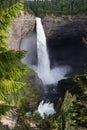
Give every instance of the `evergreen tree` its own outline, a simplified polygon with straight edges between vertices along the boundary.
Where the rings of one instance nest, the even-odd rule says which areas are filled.
[[[75,130],[76,126],[75,116],[78,114],[76,113],[74,103],[76,100],[75,96],[72,96],[70,92],[67,91],[64,98],[64,101],[61,100],[61,98],[59,99],[57,111],[56,120],[58,124],[57,128],[59,129],[57,130]]]
[[[76,113],[74,111],[74,106],[73,102],[75,101],[75,97],[73,96],[67,91],[65,96],[64,101],[62,105],[61,111],[62,117],[62,129],[69,130],[75,130],[75,122],[74,118],[76,115]]]
[[[86,14],[87,12],[87,0],[41,0],[43,1],[39,0],[41,1],[37,0],[33,0],[35,1],[25,1],[25,10],[27,7],[27,11],[28,9],[30,13],[31,11],[29,10],[32,10],[36,16],[38,16],[42,17],[46,15],[47,14],[53,14],[58,16],[59,15],[66,14],[64,15],[77,14],[85,13]]]
[[[12,22],[18,15],[21,11],[23,8],[23,2],[24,1],[20,0],[18,2],[15,0],[12,1],[12,3],[10,3],[11,1],[9,0],[8,2],[8,6],[6,0],[1,0],[0,3],[0,108],[4,107],[2,100],[3,100],[5,104],[5,100],[7,96],[7,95],[17,91],[17,89],[18,89],[24,86],[25,84],[25,83],[20,81],[20,79],[22,76],[22,75],[26,73],[27,69],[25,65],[21,63],[21,58],[23,58],[25,53],[23,50],[22,52],[20,51],[8,50],[7,44],[7,40],[8,36],[5,34],[9,33],[8,30]],[[1,108],[0,110],[0,116],[2,113]],[[3,9],[2,7],[3,3],[5,8]]]

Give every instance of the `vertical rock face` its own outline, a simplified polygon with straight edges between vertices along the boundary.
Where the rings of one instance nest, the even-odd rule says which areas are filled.
[[[63,16],[57,17],[52,15],[50,16],[45,16],[42,20],[43,24],[47,39],[48,42],[47,43],[51,45],[58,45],[63,43],[61,42],[63,42],[67,39],[74,39],[78,40],[79,38],[80,42],[86,33],[87,35],[87,16],[82,15],[76,16]],[[17,17],[13,23],[11,28],[9,32],[10,32],[10,37],[8,41],[9,41],[9,49],[13,49],[18,50],[20,46],[20,41],[27,35],[33,36],[32,35],[32,33],[35,27],[35,16],[31,15],[26,13],[25,15],[23,11],[19,16],[20,17]]]
[[[43,20],[44,29],[47,37],[51,36],[49,35],[51,34],[62,24],[64,24],[66,22],[63,17],[57,17],[52,15],[50,16],[49,17],[48,15],[44,17]]]
[[[27,14],[23,14],[25,13],[23,11],[15,20],[14,22],[13,20],[12,27],[10,29],[9,33],[10,32],[9,36],[10,34],[10,37],[8,41],[9,43],[8,45],[10,50],[11,49],[19,50],[21,38],[22,40],[27,34],[31,35],[32,31],[34,30],[35,24],[35,16]]]
[[[55,44],[57,45],[62,43],[62,41],[64,41],[66,39],[76,39],[80,38],[80,41],[84,35],[87,34],[87,16],[83,15],[79,15],[77,16],[63,16],[59,17],[53,16],[46,16],[43,20],[43,22],[47,38],[48,42],[48,44],[54,45]]]

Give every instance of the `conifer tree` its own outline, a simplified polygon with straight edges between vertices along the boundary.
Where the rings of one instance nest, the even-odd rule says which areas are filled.
[[[7,0],[0,0],[0,108],[4,107],[6,105],[4,104],[3,106],[2,101],[6,102],[5,101],[7,95],[17,91],[17,90],[25,85],[25,83],[21,81],[20,80],[21,77],[26,73],[27,69],[25,65],[21,63],[21,58],[23,58],[25,53],[24,51],[19,51],[9,50],[7,44],[7,40],[8,36],[5,34],[9,33],[8,30],[12,22],[18,15],[21,11],[23,8],[23,1],[21,0],[13,0],[11,3],[11,0],[8,1],[8,5],[6,1]],[[0,110],[0,116],[2,113],[1,108]],[[3,3],[5,8],[3,9],[2,7]],[[6,104],[7,106],[7,103]]]

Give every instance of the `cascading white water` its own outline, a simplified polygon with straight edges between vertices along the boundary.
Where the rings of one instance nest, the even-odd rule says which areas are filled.
[[[38,67],[37,71],[40,78],[42,79],[43,83],[45,82],[47,81],[45,81],[47,77],[50,73],[50,63],[47,50],[46,42],[46,38],[43,27],[41,21],[41,19],[40,18],[36,18],[36,25],[37,39],[37,49],[38,63]]]
[[[43,27],[41,21],[41,19],[40,18],[36,18],[36,24],[37,40],[37,51],[38,63],[37,70],[36,70],[38,74],[38,76],[42,79],[43,83],[43,84],[47,85],[45,84],[52,84],[56,83],[60,80],[66,77],[63,76],[66,74],[67,70],[67,68],[65,67],[61,67],[55,68],[51,70],[50,69],[50,62],[47,50],[46,42],[46,38]],[[44,113],[47,114],[51,114],[55,113],[55,111],[52,102],[51,104],[49,103],[43,103],[43,101],[42,101],[39,106],[38,109],[39,112],[42,117],[44,117]]]
[[[47,50],[46,42],[46,38],[43,27],[41,21],[41,19],[40,18],[36,18],[36,25],[37,39],[37,50],[38,64],[37,72],[40,78],[42,79],[43,83],[48,83],[46,82],[49,76],[50,72],[50,63]],[[39,106],[38,109],[39,112],[42,117],[44,117],[44,113],[50,115],[48,114],[53,114],[55,111],[53,107],[53,104],[47,103],[44,104],[43,101],[42,101]]]
[[[47,50],[46,42],[46,38],[43,27],[41,21],[41,19],[40,18],[36,18],[36,22],[37,24],[36,28],[37,34],[37,48],[38,62],[38,71],[43,72],[50,73],[50,63]]]
[[[44,89],[45,93],[47,91],[47,87],[46,85],[53,84],[57,83],[60,80],[65,78],[65,74],[70,70],[70,67],[66,66],[59,66],[55,68],[51,69],[50,68],[50,62],[47,50],[46,43],[46,38],[43,27],[41,21],[41,19],[40,18],[36,18],[36,30],[37,34],[36,33],[33,37],[25,38],[22,42],[21,46],[21,50],[27,50],[28,52],[26,56],[22,61],[22,62],[26,64],[35,71],[37,72],[38,76],[42,79],[43,83],[45,86],[44,85]],[[55,113],[55,111],[52,102],[51,104],[49,103],[43,103],[43,101],[39,104],[38,110],[42,117],[43,115],[44,117],[44,113],[47,114],[51,114]],[[37,58],[33,56],[37,53],[38,61],[38,65],[34,64],[32,64],[32,61]],[[37,35],[37,51],[36,50],[36,35]],[[35,53],[33,52],[37,52],[36,53]]]
[[[41,101],[40,106],[39,104],[38,110],[41,116],[44,118],[44,112],[46,115],[50,115],[55,113],[56,111],[54,109],[53,103],[49,103],[48,101],[48,103],[44,103],[44,101]]]
[[[37,70],[35,70],[38,74],[38,75],[42,80],[44,84],[52,84],[56,83],[60,80],[66,77],[63,76],[65,75],[67,71],[67,67],[66,66],[60,67],[60,66],[57,68],[53,68],[55,69],[50,70],[50,62],[47,50],[46,42],[46,38],[43,27],[41,21],[41,19],[40,18],[36,18],[36,24],[37,40],[37,49],[38,63]]]

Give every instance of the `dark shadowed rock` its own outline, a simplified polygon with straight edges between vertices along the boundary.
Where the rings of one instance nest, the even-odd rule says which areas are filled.
[[[53,16],[46,16],[43,20],[44,28],[46,33],[48,44],[57,44],[57,45],[62,43],[63,40],[68,39],[72,39],[76,38],[75,39],[79,37],[82,38],[87,32],[87,16],[81,15],[82,16],[78,15],[80,16],[63,16],[59,17]]]

